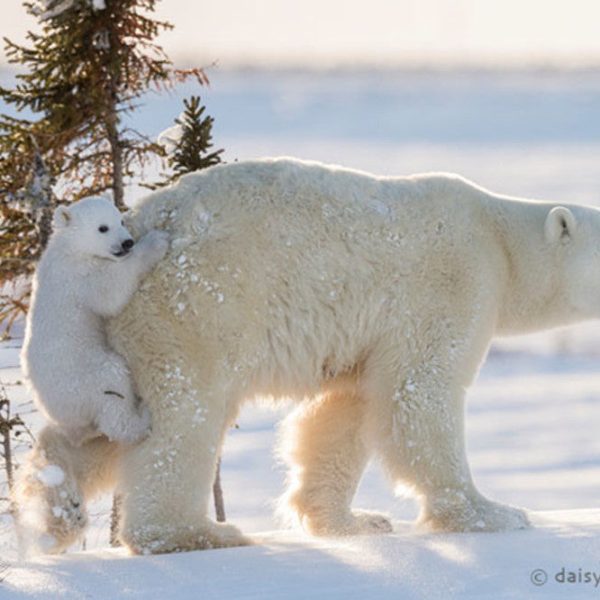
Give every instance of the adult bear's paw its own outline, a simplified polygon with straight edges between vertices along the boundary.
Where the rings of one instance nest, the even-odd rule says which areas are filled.
[[[438,497],[428,500],[419,520],[419,524],[431,530],[451,532],[491,532],[515,530],[528,528],[530,523],[525,511],[514,507],[493,502],[478,494],[472,497],[460,492],[452,494],[444,494]]]
[[[302,525],[310,534],[320,536],[341,536],[364,535],[378,535],[391,533],[393,529],[391,522],[385,515],[369,511],[357,510],[344,514],[337,514],[333,516],[328,514],[304,514],[301,519]]]
[[[134,554],[158,554],[244,546],[252,544],[251,540],[242,534],[238,528],[229,524],[221,524],[207,521],[200,526],[178,527],[179,528],[167,527],[163,529],[156,526],[144,526],[137,528],[125,528],[120,537],[122,543]]]
[[[244,536],[240,530],[235,526],[230,524],[214,523],[211,522],[209,528],[202,533],[200,541],[202,545],[201,549],[221,548],[241,546],[251,545],[252,541],[248,537]]]

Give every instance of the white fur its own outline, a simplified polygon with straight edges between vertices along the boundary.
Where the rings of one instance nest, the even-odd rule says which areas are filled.
[[[165,254],[168,244],[165,233],[150,232],[124,256],[122,243],[127,240],[132,243],[131,235],[122,223],[122,215],[107,198],[86,198],[71,207],[60,207],[55,211],[54,230],[34,276],[31,307],[28,316],[22,359],[23,370],[33,389],[36,402],[50,421],[62,427],[74,443],[102,433],[116,441],[135,442],[148,433],[151,415],[147,409],[139,410],[128,368],[123,358],[109,348],[106,342],[104,320],[119,313],[137,289],[141,280]]]
[[[128,361],[141,394],[153,412],[153,434],[122,456],[119,477],[124,503],[121,539],[133,552],[159,552],[239,544],[247,542],[234,528],[214,525],[207,516],[215,464],[225,432],[243,401],[259,396],[293,398],[300,403],[281,434],[293,474],[287,502],[309,531],[318,534],[354,534],[390,532],[390,522],[381,515],[352,511],[350,505],[364,466],[372,456],[380,457],[394,485],[410,486],[422,501],[421,523],[439,531],[496,531],[528,526],[524,512],[486,500],[475,488],[466,459],[464,432],[464,397],[495,335],[531,331],[600,316],[600,213],[596,209],[525,201],[494,195],[456,176],[435,174],[400,178],[380,178],[344,169],[285,159],[230,164],[183,178],[177,186],[150,195],[129,219],[138,234],[162,227],[173,234],[172,251],[145,282],[126,309],[110,325],[110,341]],[[86,455],[102,465],[112,445],[105,443]],[[64,453],[68,460],[79,464],[76,453]]]

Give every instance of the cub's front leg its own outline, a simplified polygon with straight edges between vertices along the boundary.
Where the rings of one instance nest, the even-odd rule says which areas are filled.
[[[168,234],[162,231],[152,230],[139,241],[128,256],[118,261],[111,262],[89,276],[84,289],[84,305],[89,306],[95,314],[105,318],[113,317],[119,314],[129,302],[139,287],[142,280],[166,254],[169,246]]]
[[[155,267],[158,262],[166,255],[169,247],[169,237],[167,233],[161,230],[151,230],[141,238],[134,248],[132,259],[140,277],[142,277]]]

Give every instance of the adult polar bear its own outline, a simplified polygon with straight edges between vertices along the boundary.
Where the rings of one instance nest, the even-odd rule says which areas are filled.
[[[182,179],[175,187],[150,195],[133,213],[128,223],[138,235],[159,227],[172,233],[172,248],[110,328],[111,343],[129,362],[140,393],[154,415],[152,436],[120,456],[119,482],[124,499],[121,539],[133,552],[161,552],[241,544],[246,541],[235,527],[212,524],[207,513],[216,460],[226,430],[244,400],[258,396],[289,397],[301,401],[283,436],[294,475],[288,501],[308,530],[318,535],[390,532],[389,520],[378,514],[351,511],[350,504],[368,458],[377,455],[394,483],[408,484],[422,500],[421,521],[434,529],[450,531],[493,531],[525,527],[528,521],[523,511],[491,502],[476,491],[465,455],[463,400],[494,335],[530,331],[600,316],[600,211],[578,206],[562,207],[494,195],[454,175],[423,175],[404,178],[379,178],[345,169],[287,159],[276,159],[223,165]],[[96,440],[82,452],[68,453],[63,446],[47,455],[64,466],[84,497],[114,477],[108,461],[118,455],[111,444]]]

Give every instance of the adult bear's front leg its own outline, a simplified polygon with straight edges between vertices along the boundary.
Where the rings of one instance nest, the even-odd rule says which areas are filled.
[[[200,387],[198,370],[185,365],[184,361],[172,361],[159,371],[155,370],[146,377],[142,372],[137,379],[140,390],[153,413],[153,428],[150,437],[124,455],[119,478],[123,495],[123,513],[119,538],[132,552],[144,554],[172,552],[245,545],[250,543],[235,526],[218,524],[207,518],[217,460],[228,421],[225,386]],[[149,385],[148,376],[153,382]]]
[[[483,302],[480,315],[461,320],[458,309],[441,305],[437,313],[454,315],[451,319],[408,321],[406,330],[394,333],[373,351],[363,377],[363,393],[370,404],[370,435],[394,484],[408,487],[416,492],[422,501],[422,509],[419,521],[430,529],[440,531],[498,531],[525,528],[529,523],[523,510],[489,501],[479,493],[472,479],[465,450],[464,401],[466,389],[474,378],[491,336],[487,323],[493,322],[484,312]]]
[[[388,395],[389,411],[375,412],[379,417],[377,428],[378,446],[386,469],[396,484],[407,485],[416,490],[422,501],[422,509],[419,522],[430,529],[440,531],[502,531],[528,527],[528,519],[522,510],[490,501],[480,494],[473,483],[465,452],[464,437],[464,392],[457,386],[440,381],[434,373],[435,367],[425,365],[408,376],[398,377],[394,393]]]

